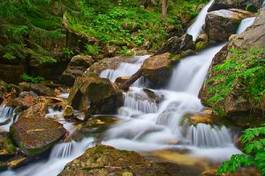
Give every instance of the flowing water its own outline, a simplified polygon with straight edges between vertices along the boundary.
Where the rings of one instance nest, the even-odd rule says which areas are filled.
[[[202,157],[218,162],[227,159],[233,154],[241,152],[234,146],[230,130],[224,126],[213,126],[205,124],[191,125],[183,122],[187,113],[196,113],[201,112],[204,108],[198,96],[198,94],[203,83],[212,60],[215,54],[222,48],[223,44],[211,47],[203,51],[196,55],[187,57],[180,62],[174,69],[168,85],[164,89],[154,90],[150,89],[146,92],[144,82],[142,78],[133,85],[128,92],[124,94],[124,106],[119,109],[117,116],[121,122],[112,126],[105,133],[102,143],[111,145],[117,148],[142,152],[148,152],[163,149],[188,149],[188,155],[196,157]],[[55,145],[47,158],[16,170],[10,170],[0,174],[2,176],[40,176],[47,175],[54,176],[59,174],[63,169],[66,164],[84,153],[86,149],[93,146],[94,139],[90,137],[79,142],[71,141]],[[133,63],[122,63],[116,70],[105,70],[99,75],[113,81],[120,76],[129,76],[135,73],[149,56],[138,56]],[[5,125],[0,127],[0,131],[8,131],[11,124],[15,121],[17,116],[12,108],[0,106],[0,123],[7,122]],[[203,26],[208,8],[213,2],[212,0],[202,11],[195,22],[187,31],[196,39]],[[65,121],[62,116],[62,112],[56,111],[50,109],[47,118],[53,118],[59,121],[71,134],[75,129],[74,125]],[[253,23],[254,18],[243,20],[238,30],[238,34],[242,32]],[[61,97],[68,97],[64,93]],[[153,96],[149,95],[151,91]]]
[[[237,34],[241,34],[243,32],[249,27],[253,24],[256,18],[257,17],[251,17],[249,18],[243,19],[240,24],[237,31]]]
[[[214,0],[211,0],[201,11],[200,13],[193,24],[188,28],[187,33],[193,36],[193,40],[195,41],[199,35],[202,30],[204,23],[205,25],[205,20],[207,13],[208,10],[212,4],[213,4]]]

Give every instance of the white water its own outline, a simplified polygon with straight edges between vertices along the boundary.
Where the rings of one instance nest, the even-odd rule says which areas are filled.
[[[207,72],[212,60],[215,55],[223,46],[224,45],[219,45],[214,47],[206,49],[197,55],[187,57],[187,58],[181,61],[173,72],[171,79],[168,84],[167,89],[180,92],[186,92],[194,95],[197,96],[202,85]]]
[[[110,79],[113,83],[118,77],[123,76],[132,76],[135,72],[139,71],[138,70],[142,65],[145,60],[146,59],[150,56],[148,55],[144,55],[146,56],[137,56],[134,58],[135,62],[131,63],[121,63],[116,70],[110,69],[105,70],[100,73],[100,75],[101,77]],[[139,86],[141,84],[141,80],[139,80],[134,83],[135,86]]]
[[[195,41],[199,35],[202,30],[203,25],[205,24],[205,20],[207,13],[208,10],[214,1],[215,0],[211,0],[201,11],[200,13],[193,24],[188,28],[187,33],[193,36],[193,40]]]
[[[240,24],[237,31],[237,34],[241,34],[243,32],[249,27],[253,24],[256,18],[257,17],[251,17],[249,18],[243,19]]]
[[[41,161],[30,165],[19,169],[15,171],[8,171],[1,173],[0,172],[0,176],[47,176],[45,175],[53,176],[57,175],[63,170],[65,165],[76,158],[80,156],[84,153],[87,148],[93,147],[93,140],[92,138],[88,138],[78,143],[73,141],[68,143],[57,144],[53,149],[49,157],[48,161]]]
[[[160,102],[155,102],[149,99],[140,87],[144,86],[141,81],[136,82],[129,92],[125,96],[125,105],[119,109],[117,117],[121,118],[121,122],[113,126],[108,130],[102,143],[114,146],[121,149],[140,151],[148,151],[173,148],[178,149],[188,149],[191,155],[210,159],[219,162],[228,158],[233,154],[241,152],[233,145],[231,135],[229,131],[226,127],[220,127],[203,124],[199,124],[195,126],[180,125],[186,113],[193,113],[200,112],[203,108],[202,104],[197,96],[202,85],[213,57],[222,48],[222,44],[203,51],[197,55],[188,57],[183,60],[175,67],[169,85],[165,88],[168,90],[152,90],[164,99]],[[82,154],[88,148],[93,146],[93,138],[86,138],[79,143],[73,141],[68,143],[57,144],[52,150],[48,160],[38,162],[14,171],[8,171],[0,174],[2,176],[40,176],[47,175],[54,176],[60,173],[66,164]],[[130,76],[136,72],[141,66],[143,62],[148,56],[136,57],[136,62],[132,63],[123,63],[115,70],[106,70],[101,73],[102,77],[108,78],[113,81],[120,76]],[[192,35],[194,40],[196,39],[202,29],[209,6],[213,3],[213,0],[201,11],[194,24],[189,28],[187,32]],[[61,112],[55,112],[51,110],[47,117],[56,119],[60,122],[71,132],[73,126],[62,119]],[[0,107],[0,117],[9,118],[10,114],[7,109],[3,111]],[[243,22],[241,32],[245,30],[250,23]],[[65,94],[61,96],[65,98],[69,95]]]
[[[10,127],[16,120],[18,115],[15,113],[15,109],[14,109],[10,107],[4,106],[6,105],[1,105],[0,108],[0,124],[3,124],[0,127],[0,132],[8,132]]]

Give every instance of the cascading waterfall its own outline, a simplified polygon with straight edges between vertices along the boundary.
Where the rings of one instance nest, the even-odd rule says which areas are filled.
[[[237,31],[237,34],[241,34],[243,32],[249,27],[253,24],[256,18],[257,17],[251,17],[249,18],[243,19],[240,24]]]
[[[211,0],[201,11],[200,13],[193,24],[188,28],[187,33],[193,36],[193,40],[195,41],[199,35],[202,30],[203,25],[205,24],[205,20],[207,13],[208,10],[212,4],[213,4],[214,0]]]
[[[1,105],[0,108],[0,132],[8,132],[11,125],[16,121],[18,114],[16,113],[14,108],[3,105]]]
[[[196,96],[197,96],[202,85],[205,77],[212,60],[215,55],[223,46],[224,45],[219,45],[214,47],[205,50],[198,54],[199,55],[190,56],[182,60],[176,67],[173,72],[171,79],[168,84],[167,89],[179,92],[185,92],[190,93]]]
[[[87,148],[92,147],[93,147],[93,139],[91,138],[87,138],[79,142],[74,142],[74,141],[67,143],[57,144],[52,150],[48,161],[41,161],[28,166],[26,166],[15,171],[7,171],[0,174],[2,176],[43,176],[48,175],[53,176],[57,175],[63,170],[65,165],[74,159],[82,155]]]
[[[124,99],[124,106],[127,107],[131,108],[144,113],[153,113],[158,111],[158,107],[157,103],[153,100],[149,98],[148,98],[147,94],[142,91],[141,89],[135,87],[133,88],[125,94]]]
[[[144,86],[141,81],[137,81],[124,96],[125,98],[125,105],[118,110],[117,117],[121,119],[120,123],[113,125],[106,133],[102,143],[110,145],[122,149],[140,151],[148,151],[173,148],[178,148],[189,149],[190,154],[194,156],[205,157],[219,162],[228,158],[233,154],[240,152],[233,144],[230,132],[226,127],[213,126],[205,124],[189,125],[184,125],[181,123],[186,113],[197,113],[202,111],[203,107],[198,97],[198,94],[214,55],[221,49],[223,45],[219,45],[206,49],[197,55],[188,57],[184,59],[174,68],[172,76],[165,90],[151,90],[157,95],[161,97],[161,101],[155,102],[148,97],[142,87]],[[88,148],[93,146],[94,138],[85,138],[80,142],[71,141],[55,145],[50,154],[48,160],[40,161],[35,163],[13,171],[12,170],[0,173],[1,176],[38,176],[49,175],[53,176],[59,174],[63,169],[66,164],[82,154]],[[138,56],[133,63],[121,63],[116,70],[106,70],[102,72],[100,76],[107,78],[113,81],[120,76],[130,76],[135,73],[149,56]],[[213,2],[213,0],[204,7],[194,23],[188,30],[187,33],[192,34],[194,41],[202,29],[208,9]],[[10,125],[16,119],[12,108],[0,106],[0,124],[8,119],[14,119],[5,126],[0,126],[0,131],[8,131]],[[72,124],[63,120],[62,112],[50,109],[47,118],[53,118],[59,121],[70,133],[74,130]],[[237,33],[242,32],[253,23],[254,18],[250,18],[242,21]],[[69,94],[64,94],[60,96],[66,98]]]
[[[102,71],[100,75],[101,77],[110,79],[113,83],[118,77],[123,76],[132,76],[142,65],[145,59],[146,59],[150,56],[148,55],[144,55],[146,56],[136,56],[133,60],[135,61],[131,63],[121,63],[118,67],[117,69],[113,70],[114,69],[109,69]],[[134,83],[135,86],[140,86],[142,81],[140,78],[139,80]]]

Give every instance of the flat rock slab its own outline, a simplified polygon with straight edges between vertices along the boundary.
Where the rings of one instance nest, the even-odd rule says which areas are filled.
[[[199,175],[202,171],[196,167],[192,166],[185,167],[171,163],[157,163],[146,159],[142,156],[135,152],[115,149],[115,148],[109,146],[99,145],[87,150],[82,156],[74,160],[68,164],[60,175],[61,176],[184,176],[188,176]]]
[[[51,147],[59,140],[65,135],[66,131],[61,124],[51,119],[43,118],[21,118],[15,123],[11,126],[11,135],[13,139],[22,151],[24,153],[27,155],[32,156],[39,154],[45,151]]]

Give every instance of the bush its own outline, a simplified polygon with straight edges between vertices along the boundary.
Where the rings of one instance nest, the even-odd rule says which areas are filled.
[[[224,116],[224,109],[218,107],[223,107],[223,102],[226,96],[228,96],[236,87],[241,89],[236,91],[239,92],[255,107],[260,107],[261,102],[262,98],[265,94],[265,86],[264,82],[265,78],[265,48],[258,48],[240,49],[236,49],[234,48],[229,51],[229,58],[226,59],[223,64],[216,65],[213,69],[214,76],[207,81],[211,85],[209,88],[209,92],[212,97],[207,100],[206,104],[214,108],[218,115]]]
[[[233,155],[229,161],[225,161],[219,168],[217,172],[219,176],[225,173],[233,173],[237,171],[240,167],[247,167],[252,166],[256,167],[261,174],[265,176],[265,126],[261,126],[263,127],[256,128],[252,128],[245,130],[245,131],[241,138],[241,141],[244,145],[243,154],[241,154]]]
[[[27,82],[34,83],[39,83],[45,80],[43,77],[39,76],[32,76],[25,73],[24,73],[21,78],[23,78],[21,79]]]

